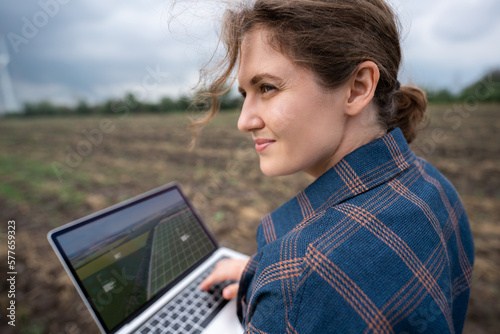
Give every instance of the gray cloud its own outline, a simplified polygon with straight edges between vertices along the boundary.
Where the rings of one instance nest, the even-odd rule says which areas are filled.
[[[43,99],[70,103],[82,98],[93,102],[112,97],[121,97],[126,91],[139,90],[150,68],[159,68],[162,73],[168,73],[159,84],[145,94],[145,98],[153,100],[165,94],[175,96],[188,91],[196,81],[199,67],[210,55],[216,39],[214,18],[224,1],[179,0],[172,14],[169,0],[150,0],[130,3],[116,0],[101,1],[41,0],[29,2],[3,2],[0,6],[0,30],[6,35],[12,61],[9,67],[19,101],[35,101]],[[497,19],[500,15],[500,3],[496,0],[390,0],[400,15],[405,31],[405,66],[403,75],[419,84],[427,86],[456,87],[458,82],[453,78],[461,77],[461,87],[483,74],[486,68],[500,65],[500,27]],[[16,40],[13,36],[22,37]]]
[[[486,71],[500,67],[500,44],[496,41],[500,40],[500,25],[497,18],[500,17],[500,4],[495,0],[422,0],[418,1],[400,0],[396,6],[404,24],[407,23],[404,44],[404,57],[405,63],[403,76],[407,77],[417,84],[430,88],[446,88],[457,91],[484,75]]]
[[[168,2],[162,1],[138,2],[131,4],[115,1],[100,2],[96,1],[77,2],[73,1],[56,6],[60,0],[42,0],[38,3],[30,3],[29,7],[24,4],[14,3],[0,10],[0,27],[7,39],[12,59],[10,69],[18,97],[22,100],[33,100],[46,99],[69,102],[79,98],[94,100],[120,96],[140,85],[147,74],[146,68],[155,68],[160,67],[162,72],[168,72],[170,83],[165,79],[155,92],[151,90],[146,98],[153,99],[163,94],[176,95],[192,86],[195,69],[199,64],[196,53],[189,49],[189,45],[173,39],[168,30]]]
[[[450,3],[442,9],[438,19],[434,24],[434,29],[439,38],[446,41],[454,41],[461,42],[479,39],[497,30],[500,26],[500,21],[498,20],[500,13],[500,2],[493,0],[478,0],[474,1],[468,1],[461,3]]]

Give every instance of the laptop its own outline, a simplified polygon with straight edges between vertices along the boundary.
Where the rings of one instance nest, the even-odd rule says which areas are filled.
[[[48,232],[48,239],[93,317],[102,333],[215,333],[242,333],[243,329],[236,316],[236,302],[223,300],[221,291],[229,282],[216,285],[208,292],[199,290],[198,285],[210,273],[217,261],[226,258],[248,258],[244,254],[219,246],[215,239],[177,183],[170,183],[128,200]]]

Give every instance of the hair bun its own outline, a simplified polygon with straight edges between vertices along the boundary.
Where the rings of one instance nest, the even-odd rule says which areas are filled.
[[[425,92],[416,87],[410,86],[402,86],[395,91],[396,107],[396,113],[392,122],[391,127],[400,127],[408,143],[412,142],[415,138],[418,130],[418,126],[423,119],[427,108],[427,98]]]

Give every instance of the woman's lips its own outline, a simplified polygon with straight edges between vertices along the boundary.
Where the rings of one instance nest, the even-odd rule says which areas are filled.
[[[275,140],[267,139],[254,139],[255,147],[256,151],[259,153],[263,152],[266,148],[276,142]]]

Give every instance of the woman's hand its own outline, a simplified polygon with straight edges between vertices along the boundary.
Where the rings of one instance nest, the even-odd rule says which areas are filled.
[[[221,282],[228,280],[235,280],[239,281],[244,269],[248,263],[248,259],[225,259],[220,261],[216,264],[215,269],[200,283],[199,288],[205,291],[209,290],[214,283]],[[235,283],[229,285],[225,287],[222,294],[224,298],[228,300],[236,297],[239,287],[239,283]]]

